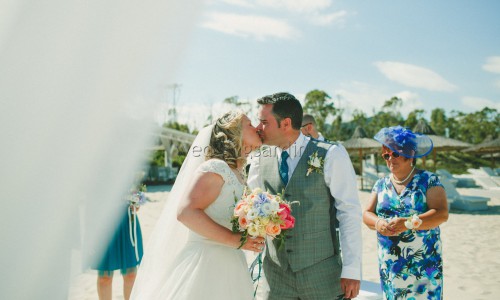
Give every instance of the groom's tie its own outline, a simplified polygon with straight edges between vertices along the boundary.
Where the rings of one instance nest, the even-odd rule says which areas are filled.
[[[285,186],[287,185],[288,181],[288,168],[287,159],[289,156],[288,152],[284,151],[282,151],[281,157],[281,161],[279,169],[280,176]]]

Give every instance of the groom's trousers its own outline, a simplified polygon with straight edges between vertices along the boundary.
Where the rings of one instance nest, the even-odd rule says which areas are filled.
[[[310,300],[328,300],[343,299],[343,293],[340,286],[341,266],[340,257],[336,255],[294,273],[289,266],[284,268],[274,263],[271,259],[267,258],[263,264],[266,278],[270,287],[269,300],[289,300],[293,299]]]

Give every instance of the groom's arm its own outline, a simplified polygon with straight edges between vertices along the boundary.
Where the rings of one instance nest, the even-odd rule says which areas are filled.
[[[337,218],[339,221],[340,237],[343,263],[341,278],[360,280],[361,276],[362,243],[361,230],[361,206],[359,200],[356,182],[356,176],[351,161],[347,152],[343,146],[339,145],[333,145],[329,149],[325,158],[324,174],[325,181],[329,188],[332,196],[335,198],[335,206],[337,210]]]

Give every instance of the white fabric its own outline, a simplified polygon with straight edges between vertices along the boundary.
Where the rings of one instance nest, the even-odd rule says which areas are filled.
[[[146,150],[157,140],[158,121],[164,121],[165,85],[179,81],[176,76],[191,38],[190,32],[197,26],[203,8],[202,1],[153,0],[149,1],[122,1],[0,0],[0,7],[0,162],[0,181],[2,187],[0,229],[0,252],[2,272],[0,276],[0,299],[67,299],[85,290],[82,285],[69,285],[82,271],[82,248],[87,245],[92,249],[105,247],[122,216],[123,196],[133,183],[134,175],[143,168],[150,152]]]
[[[245,258],[242,251],[212,241],[191,231],[179,222],[176,217],[177,207],[179,203],[189,190],[191,184],[191,180],[197,172],[211,172],[219,174],[225,182],[218,197],[205,211],[215,222],[230,229],[231,225],[230,221],[235,201],[235,197],[240,198],[243,192],[243,186],[225,162],[213,159],[206,161],[204,153],[208,143],[212,127],[210,126],[201,131],[192,146],[177,178],[166,205],[150,239],[132,292],[131,299],[155,300],[180,299],[251,299],[253,294],[252,281],[248,272]]]
[[[351,162],[347,152],[343,146],[339,144],[337,145],[332,145],[327,152],[324,165],[324,176],[326,185],[329,187],[331,195],[335,198],[335,206],[337,210],[337,218],[339,221],[341,248],[343,255],[343,265],[341,278],[361,279],[361,265],[362,249],[361,226],[361,208],[357,192],[356,181],[356,176]],[[303,152],[310,140],[311,139],[301,134],[288,150],[290,155],[287,160],[289,167],[289,175],[290,181]],[[259,174],[259,160],[257,156],[252,159],[247,183],[250,188],[263,187],[262,179]],[[279,161],[282,149],[276,146],[276,151],[270,151],[276,154]]]

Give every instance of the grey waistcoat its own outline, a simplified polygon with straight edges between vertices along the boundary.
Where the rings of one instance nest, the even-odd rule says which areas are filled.
[[[311,139],[304,151],[286,187],[284,185],[279,175],[278,160],[275,151],[269,148],[262,151],[260,158],[260,175],[264,184],[263,188],[273,194],[282,193],[287,202],[297,201],[301,204],[292,204],[292,214],[296,219],[295,228],[287,230],[285,244],[280,250],[275,244],[278,260],[281,267],[287,269],[289,265],[294,272],[310,266],[332,256],[340,254],[335,228],[336,212],[334,205],[334,199],[331,195],[328,187],[325,183],[324,175],[314,171],[307,176],[308,162],[310,156],[317,151],[319,157],[324,158],[331,144]],[[265,258],[272,259],[268,252]]]

